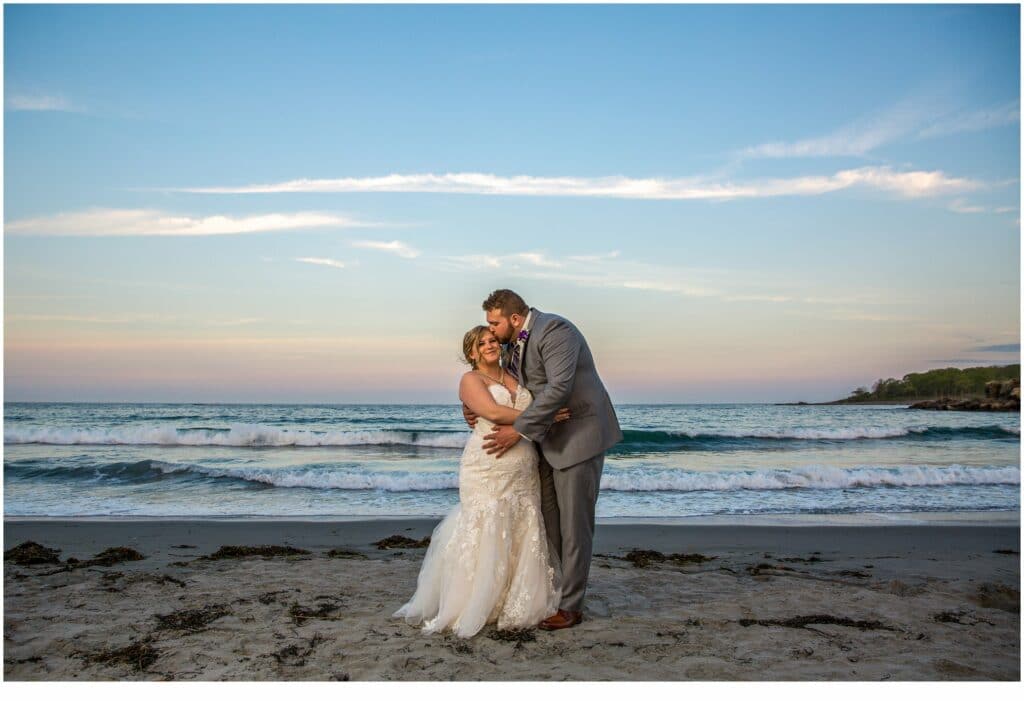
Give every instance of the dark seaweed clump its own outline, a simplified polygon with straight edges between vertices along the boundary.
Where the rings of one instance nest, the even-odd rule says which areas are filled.
[[[111,547],[95,555],[92,559],[77,563],[77,566],[87,566],[91,565],[110,566],[127,561],[136,561],[145,559],[144,555],[134,549],[126,547]]]
[[[518,647],[525,642],[536,642],[536,635],[533,629],[516,629],[500,630],[496,629],[488,633],[487,637],[493,640],[505,642],[516,642]]]
[[[796,571],[792,568],[780,565],[776,565],[769,563],[759,563],[752,566],[748,566],[746,570],[750,575],[757,576],[782,571]]]
[[[306,644],[304,648],[294,644],[290,645],[270,654],[280,664],[293,667],[301,667],[306,664],[306,660],[313,652],[317,646],[325,640],[318,632],[311,639],[304,641]],[[341,675],[340,680],[348,681],[348,675]]]
[[[400,535],[393,535],[374,543],[378,549],[399,548],[425,548],[429,546],[430,542],[430,537],[428,536],[419,541]]]
[[[112,666],[116,664],[125,664],[131,667],[135,672],[146,671],[158,658],[158,654],[148,638],[145,640],[136,642],[124,647],[87,655],[87,659],[92,662],[101,663]]]
[[[337,620],[329,615],[340,609],[339,605],[329,602],[324,602],[316,609],[306,607],[294,602],[289,609],[289,614],[294,624],[301,625],[311,619]]]
[[[202,631],[209,623],[219,618],[229,615],[231,611],[227,606],[215,604],[198,609],[188,609],[176,611],[165,615],[156,614],[156,618],[161,622],[159,627],[192,632]]]
[[[698,564],[715,559],[714,557],[707,556],[697,553],[688,554],[684,553],[672,554],[667,555],[658,551],[634,549],[621,558],[632,563],[635,568],[643,568],[655,563],[669,562],[677,564]]]
[[[986,608],[992,608],[1014,613],[1020,613],[1020,592],[1016,589],[1005,585],[984,583],[980,586],[977,595],[973,598],[982,606]]]
[[[59,550],[51,549],[32,541],[26,541],[18,545],[5,551],[4,556],[4,561],[11,561],[18,565],[53,564],[59,564]]]
[[[793,617],[786,619],[739,619],[739,625],[746,627],[754,625],[767,626],[777,626],[793,628],[805,628],[809,625],[820,624],[837,625],[856,628],[860,630],[897,630],[878,621],[868,620],[855,620],[844,617],[837,617],[829,615],[807,615]]]
[[[342,549],[333,549],[327,552],[327,556],[332,558],[349,559],[368,559],[366,555],[355,551]]]
[[[254,556],[271,557],[299,555],[308,555],[310,551],[289,546],[273,546],[266,545],[262,546],[221,546],[217,551],[210,555],[197,558],[205,560],[235,559]]]

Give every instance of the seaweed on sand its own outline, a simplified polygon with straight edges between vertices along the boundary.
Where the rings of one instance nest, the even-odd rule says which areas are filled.
[[[525,629],[514,629],[500,630],[496,629],[488,633],[487,637],[493,640],[505,642],[515,642],[517,648],[520,648],[524,642],[536,642],[536,635],[533,629],[523,628]]]
[[[214,604],[197,609],[187,609],[176,611],[166,615],[156,614],[156,618],[160,621],[159,627],[192,632],[202,631],[208,624],[217,619],[231,614],[231,610],[226,606],[218,604]]]
[[[292,644],[270,654],[280,664],[295,667],[300,667],[305,665],[306,659],[313,651],[324,639],[319,633],[315,633],[311,639],[304,641],[306,644],[305,648]]]
[[[59,550],[51,549],[32,541],[26,541],[4,552],[4,561],[13,561],[17,565],[52,564],[59,564]]]
[[[669,562],[677,564],[698,564],[712,560],[717,558],[696,553],[689,553],[665,554],[658,551],[650,550],[633,549],[621,559],[631,562],[635,568],[643,568],[655,563]]]
[[[430,542],[430,535],[419,541],[400,535],[393,535],[374,543],[378,549],[399,548],[425,548],[429,546]]]
[[[94,565],[105,566],[111,566],[118,563],[128,561],[138,561],[146,558],[141,553],[131,548],[121,546],[109,548],[97,554],[92,558],[85,561],[73,563],[76,567],[82,567]]]
[[[327,552],[327,556],[331,558],[348,559],[368,559],[366,555],[353,550],[339,549],[335,548]]]
[[[796,571],[792,568],[779,565],[774,565],[770,563],[758,563],[757,565],[749,566],[745,569],[748,573],[754,576],[769,574],[781,571],[787,571],[791,572]]]
[[[320,604],[318,608],[314,609],[300,605],[298,602],[294,602],[289,609],[289,614],[295,624],[300,626],[311,619],[338,620],[330,615],[341,608],[336,604],[328,601]]]
[[[217,551],[210,555],[200,557],[199,560],[215,560],[244,558],[253,556],[270,557],[301,555],[310,554],[308,550],[287,546],[264,545],[260,546],[221,546]]]
[[[1013,613],[1020,613],[1020,592],[1016,589],[1006,585],[985,583],[979,587],[977,595],[972,598],[983,607],[997,609]]]
[[[91,662],[101,663],[111,666],[118,664],[125,664],[130,666],[134,671],[139,672],[147,670],[158,658],[158,653],[151,643],[151,639],[147,637],[143,640],[135,642],[125,647],[107,650],[98,653],[86,654],[85,658]]]
[[[844,617],[837,617],[829,615],[805,615],[796,616],[786,619],[739,619],[739,625],[746,627],[754,625],[767,626],[776,626],[794,628],[805,628],[809,625],[823,624],[828,625],[837,625],[856,628],[860,630],[884,630],[893,631],[897,630],[878,621],[868,620],[855,620]]]

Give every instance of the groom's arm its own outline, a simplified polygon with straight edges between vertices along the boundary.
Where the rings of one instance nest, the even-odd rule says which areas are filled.
[[[539,352],[549,382],[534,398],[532,402],[515,421],[513,427],[522,435],[537,443],[542,441],[560,409],[567,406],[569,398],[573,390],[577,365],[582,346],[582,339],[578,331],[565,320],[556,320],[539,340]]]

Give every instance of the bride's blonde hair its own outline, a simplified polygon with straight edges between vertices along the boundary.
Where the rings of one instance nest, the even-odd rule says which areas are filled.
[[[464,361],[476,370],[477,364],[472,358],[472,351],[478,343],[483,333],[490,332],[489,326],[479,325],[472,328],[464,335],[463,342],[463,353]]]

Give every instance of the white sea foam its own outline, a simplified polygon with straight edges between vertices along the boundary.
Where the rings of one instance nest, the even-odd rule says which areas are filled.
[[[664,470],[654,471],[629,471],[607,472],[602,479],[602,489],[621,491],[714,491],[802,489],[839,489],[843,488],[897,486],[901,487],[992,484],[1020,484],[1020,468],[1015,466],[997,467],[969,467],[953,465],[946,467],[917,466],[891,467],[863,467],[847,469],[825,466],[805,467],[787,470],[777,470],[703,473]]]
[[[1020,469],[1016,466],[971,467],[952,465],[947,467],[925,466],[838,468],[825,466],[780,470],[705,473],[677,470],[609,470],[603,475],[601,486],[603,490],[629,492],[670,491],[675,492],[804,489],[836,489],[862,487],[904,487],[1001,484],[1020,484]],[[458,476],[453,472],[419,473],[412,472],[396,473],[364,472],[326,468],[310,468],[281,470],[260,468],[226,469],[153,461],[153,467],[165,473],[192,472],[214,477],[226,477],[288,488],[359,490],[380,490],[392,492],[427,491],[458,488]]]
[[[974,427],[918,426],[920,427],[851,427],[831,429],[797,428],[774,431],[768,430],[741,432],[709,432],[705,431],[683,432],[667,432],[671,435],[684,436],[690,438],[707,438],[711,437],[730,438],[792,439],[803,440],[849,440],[898,438],[916,434],[923,434],[936,431],[972,431]],[[1020,427],[1004,426],[994,426],[1009,434],[1020,435]]]
[[[343,431],[321,432],[284,429],[265,425],[236,423],[223,430],[201,429],[179,429],[173,426],[123,427],[108,429],[73,429],[49,427],[12,428],[5,431],[3,440],[8,444],[99,445],[159,445],[247,447],[311,447],[377,445],[406,445],[426,447],[461,449],[470,434],[415,431]]]
[[[251,468],[237,469],[222,469],[191,465],[181,465],[154,461],[154,467],[165,473],[186,472],[199,473],[215,477],[228,477],[286,488],[338,489],[345,490],[380,490],[394,492],[427,491],[459,488],[457,474],[448,472],[434,473],[378,473],[309,468],[294,470],[282,470]]]

